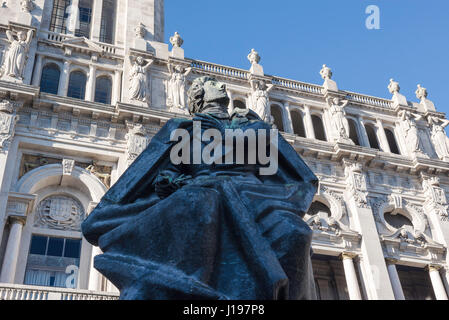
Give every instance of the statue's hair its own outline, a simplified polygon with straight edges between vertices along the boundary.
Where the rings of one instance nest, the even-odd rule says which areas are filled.
[[[208,81],[216,80],[214,78],[206,76],[196,78],[193,82],[187,93],[188,99],[188,105],[190,114],[201,113],[202,110],[204,105],[204,94],[205,96],[204,84]],[[193,89],[197,84],[199,87],[199,89],[193,90]]]

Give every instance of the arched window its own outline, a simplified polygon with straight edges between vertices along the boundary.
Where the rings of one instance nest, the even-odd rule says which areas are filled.
[[[366,126],[365,124],[366,133],[367,133],[370,145],[371,148],[380,150],[379,142],[378,141],[376,131],[372,126],[367,124]]]
[[[349,127],[349,137],[354,143],[355,144],[360,146],[360,141],[358,135],[357,127],[356,122],[352,119],[348,119]]]
[[[313,202],[309,209],[308,214],[308,215],[313,216],[314,216],[322,212],[323,213],[329,217],[331,216],[331,212],[329,208],[324,204],[318,201],[314,201],[316,202]]]
[[[235,108],[242,109],[246,109],[246,104],[240,100],[233,100],[234,109]]]
[[[60,71],[59,67],[55,64],[51,63],[53,64],[47,64],[42,70],[41,80],[40,84],[41,92],[44,92],[52,94],[58,94],[60,75]]]
[[[410,219],[403,215],[399,213],[393,214],[395,213],[393,210],[392,212],[388,212],[384,214],[385,221],[389,224],[395,228],[399,229],[403,228],[407,226],[411,228],[412,231],[413,229],[413,224],[411,220],[410,222]]]
[[[108,77],[104,76],[105,77],[100,77],[96,79],[95,97],[94,101],[97,102],[107,104],[111,104],[112,80]]]
[[[113,44],[114,42],[115,25],[116,19],[116,0],[103,0],[103,4],[101,20],[100,31],[100,40],[101,42]]]
[[[295,134],[302,137],[306,137],[305,129],[304,125],[303,118],[300,112],[292,110],[290,113],[291,115],[292,124],[294,133]]]
[[[271,114],[274,119],[274,123],[279,131],[284,131],[283,119],[282,115],[282,111],[280,107],[276,105],[272,105],[271,108]]]
[[[85,217],[84,209],[81,203],[73,198],[63,195],[55,195],[46,198],[39,203],[36,209],[33,226],[40,229],[36,234],[32,234],[26,267],[24,284],[31,285],[57,287],[67,287],[76,288],[77,284],[74,280],[69,278],[70,274],[77,271],[80,266],[81,250],[82,239],[76,236],[81,230],[81,223]],[[56,235],[54,229],[60,234],[64,231],[71,232],[71,236],[67,237]]]
[[[70,74],[69,81],[67,96],[70,97],[84,100],[85,99],[85,95],[87,78],[85,74],[83,72],[79,71],[75,71]]]
[[[394,133],[389,129],[385,128],[385,135],[386,135],[389,146],[392,153],[400,155],[400,153],[395,137]]]
[[[312,115],[312,121],[314,129],[315,137],[317,139],[323,141],[327,141],[324,126],[322,120],[319,116],[315,115]]]

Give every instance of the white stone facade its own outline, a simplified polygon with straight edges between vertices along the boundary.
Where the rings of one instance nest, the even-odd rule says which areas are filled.
[[[164,43],[164,0],[93,0],[86,5],[84,0],[71,2],[90,16],[87,26],[88,36],[77,36],[78,30],[57,30],[56,6],[70,1],[50,0],[18,1],[8,0],[0,10],[0,65],[13,72],[2,72],[0,80],[0,260],[0,299],[23,299],[27,292],[58,292],[54,297],[64,295],[62,289],[23,287],[30,258],[30,246],[33,235],[81,241],[76,288],[87,299],[116,297],[117,290],[92,268],[92,257],[100,253],[83,239],[79,229],[79,221],[93,209],[108,189],[144,149],[153,136],[169,118],[186,116],[183,96],[194,78],[208,74],[226,83],[231,100],[229,109],[247,107],[256,108],[255,82],[263,100],[258,106],[270,106],[265,112],[320,179],[320,187],[313,206],[305,218],[315,233],[313,249],[318,259],[313,262],[321,299],[405,299],[416,289],[411,278],[405,278],[402,267],[424,276],[429,285],[420,297],[447,299],[449,290],[449,227],[447,193],[449,189],[449,148],[444,129],[449,123],[428,98],[427,90],[419,85],[417,92],[418,102],[409,102],[400,92],[399,84],[393,80],[388,88],[393,96],[388,100],[340,90],[328,65],[322,68],[323,86],[264,75],[261,56],[254,50],[249,54],[249,71],[186,58],[182,46],[182,32],[173,36],[169,44]],[[105,31],[109,21],[103,22],[104,1],[115,4],[112,32]],[[73,296],[78,291],[68,290]]]

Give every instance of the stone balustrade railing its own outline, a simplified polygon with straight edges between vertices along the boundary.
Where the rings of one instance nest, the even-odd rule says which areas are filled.
[[[345,91],[346,95],[346,99],[353,102],[357,102],[361,103],[389,109],[393,108],[392,107],[392,101],[390,100],[374,97]]]
[[[249,71],[241,69],[234,68],[206,62],[195,60],[191,60],[191,65],[193,69],[201,72],[202,71],[210,73],[219,74],[226,76],[242,79],[249,79],[249,75],[250,75]]]
[[[99,292],[60,288],[45,287],[8,284],[0,284],[0,300],[119,300],[119,295],[115,293]]]
[[[44,39],[49,41],[62,43],[64,41],[68,39],[73,38],[73,36],[49,31],[40,31],[41,37]],[[95,43],[95,44],[102,48],[104,52],[110,54],[123,56],[124,54],[124,49],[110,44],[99,42],[92,41]]]
[[[321,86],[305,83],[298,81],[281,78],[277,77],[273,77],[273,84],[274,84],[278,86],[287,88],[315,94],[321,94],[322,88]]]

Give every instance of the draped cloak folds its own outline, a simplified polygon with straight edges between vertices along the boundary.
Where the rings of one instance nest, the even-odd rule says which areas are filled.
[[[311,247],[312,231],[302,218],[309,208],[317,188],[317,179],[293,148],[278,133],[278,169],[276,174],[271,176],[259,175],[260,165],[188,165],[172,166],[170,159],[170,151],[175,142],[169,142],[173,130],[184,129],[191,133],[194,121],[186,119],[171,119],[152,139],[151,143],[107,193],[95,209],[82,224],[83,234],[90,243],[101,247],[103,254],[95,257],[94,266],[120,290],[121,299],[151,300],[156,299],[227,299],[260,300],[283,299],[316,299],[311,262]],[[193,120],[201,121],[202,131],[213,128],[224,132],[224,128],[266,130],[268,138],[271,127],[262,121],[240,116],[221,120],[210,114],[197,114]],[[155,181],[163,169],[192,176],[188,184],[183,186],[162,200],[155,192]]]

